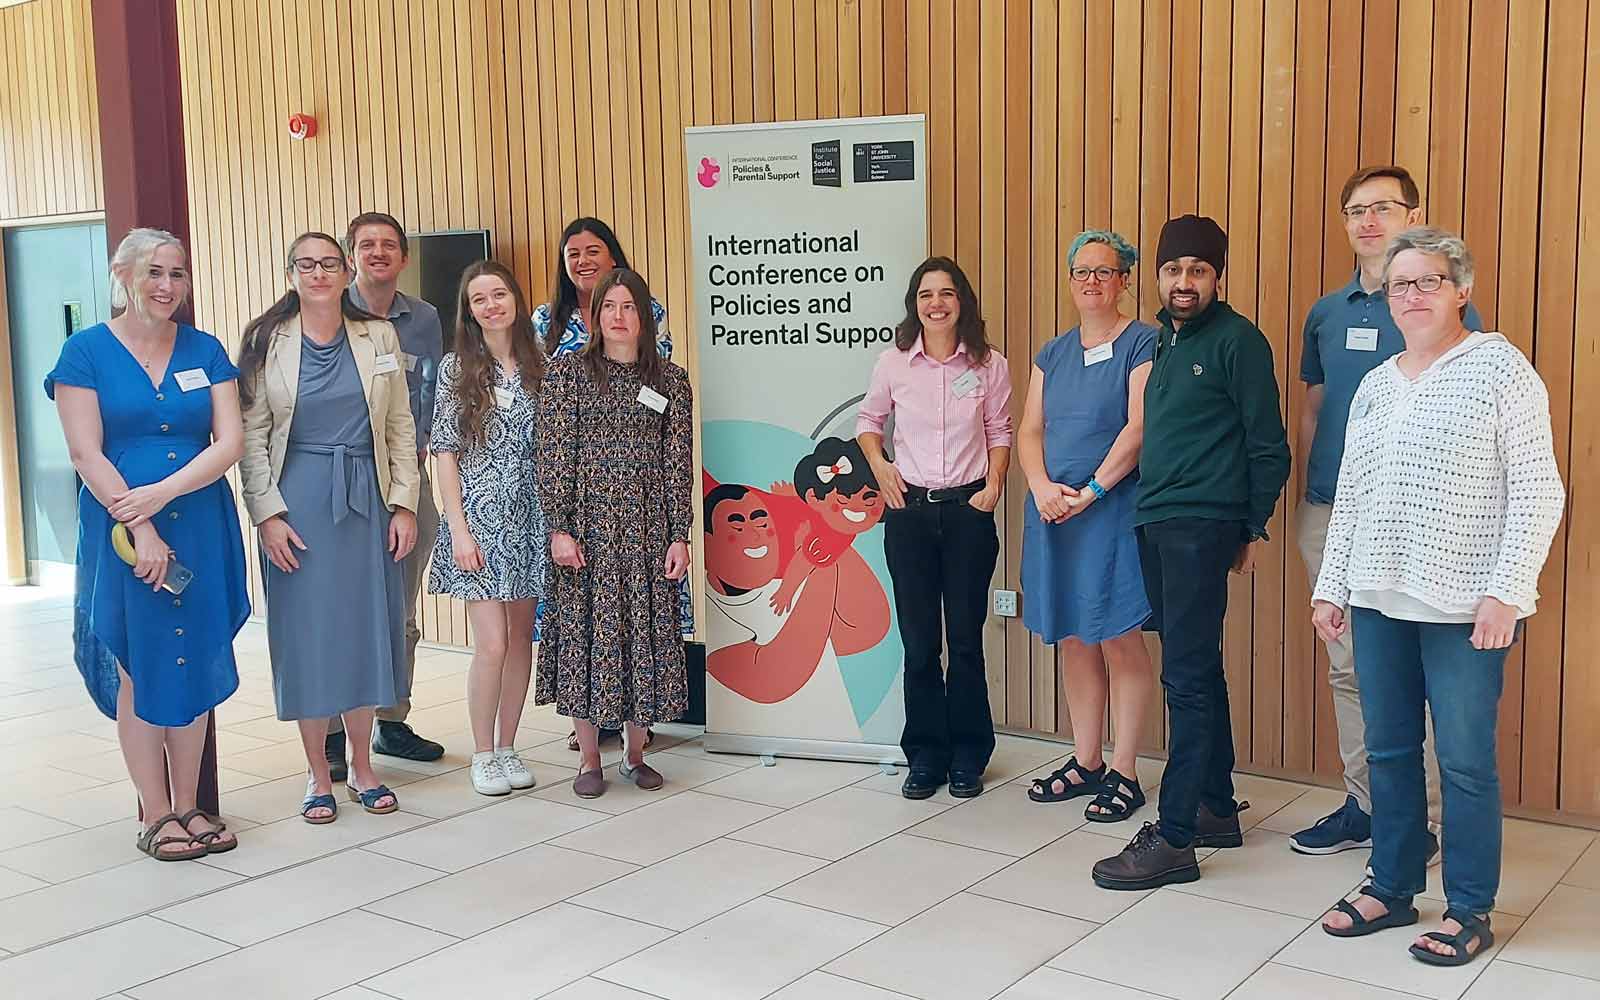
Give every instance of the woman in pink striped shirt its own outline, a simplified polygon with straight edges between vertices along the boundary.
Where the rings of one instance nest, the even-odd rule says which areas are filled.
[[[880,355],[858,414],[857,436],[885,498],[885,549],[905,656],[904,688],[906,721],[901,743],[910,767],[901,793],[914,800],[930,797],[948,780],[951,796],[972,797],[982,793],[982,776],[995,745],[985,677],[981,632],[987,613],[987,590],[1000,549],[993,512],[1002,494],[1012,438],[1007,360],[990,346],[975,291],[957,263],[934,256],[913,271],[905,298],[906,315],[897,328],[895,347]],[[894,419],[892,460],[884,454],[883,433],[891,414]],[[941,671],[941,619],[949,669]]]

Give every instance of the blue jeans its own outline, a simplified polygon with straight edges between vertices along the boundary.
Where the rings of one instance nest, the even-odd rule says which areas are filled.
[[[1469,643],[1474,625],[1423,623],[1391,619],[1374,610],[1356,607],[1350,613],[1372,791],[1373,888],[1382,895],[1405,902],[1426,886],[1427,814],[1423,759],[1424,701],[1431,709],[1442,786],[1443,880],[1447,903],[1453,908],[1481,915],[1493,909],[1501,872],[1502,808],[1496,751],[1496,727],[1507,649],[1477,650]]]

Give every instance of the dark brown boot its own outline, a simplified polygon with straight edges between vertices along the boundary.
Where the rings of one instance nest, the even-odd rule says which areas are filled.
[[[1146,823],[1119,855],[1099,861],[1093,868],[1093,880],[1099,887],[1115,890],[1146,890],[1166,885],[1198,881],[1200,875],[1193,845],[1182,848],[1173,847],[1163,837],[1154,823]]]
[[[1193,845],[1196,848],[1239,848],[1244,844],[1238,814],[1249,808],[1249,801],[1240,801],[1231,816],[1225,818],[1217,816],[1203,803],[1198,807]]]

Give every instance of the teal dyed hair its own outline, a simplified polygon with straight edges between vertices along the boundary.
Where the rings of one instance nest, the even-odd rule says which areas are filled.
[[[1068,267],[1072,267],[1077,254],[1084,246],[1094,243],[1104,244],[1111,248],[1116,254],[1123,272],[1131,271],[1138,259],[1138,253],[1135,247],[1117,233],[1107,230],[1086,230],[1078,235],[1070,245],[1066,259]]]

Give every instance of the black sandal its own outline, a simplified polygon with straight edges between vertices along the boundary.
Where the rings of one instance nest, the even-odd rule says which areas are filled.
[[[1112,823],[1126,819],[1145,804],[1147,800],[1138,781],[1134,778],[1128,777],[1113,769],[1106,772],[1101,786],[1096,797],[1085,810],[1085,818],[1091,822]],[[1121,791],[1125,787],[1129,789],[1128,793]]]
[[[1321,923],[1322,928],[1326,934],[1340,938],[1351,938],[1365,936],[1387,929],[1415,924],[1420,918],[1418,911],[1408,901],[1403,908],[1397,905],[1399,901],[1380,895],[1369,884],[1361,887],[1358,894],[1369,896],[1386,906],[1386,912],[1379,917],[1368,919],[1346,899],[1341,898],[1335,905],[1334,910],[1348,916],[1353,923],[1347,928],[1333,928]]]
[[[1492,947],[1495,941],[1488,916],[1481,918],[1473,914],[1451,908],[1446,910],[1444,919],[1455,919],[1463,928],[1453,935],[1438,931],[1425,933],[1423,937],[1436,942],[1453,947],[1456,952],[1452,955],[1439,954],[1417,943],[1410,945],[1410,953],[1419,960],[1430,965],[1451,967],[1464,965],[1474,960],[1478,955]],[[1469,950],[1467,946],[1474,941],[1478,942],[1478,948]]]
[[[1077,797],[1097,793],[1106,772],[1106,767],[1104,763],[1096,770],[1085,769],[1073,756],[1062,766],[1042,778],[1035,778],[1027,793],[1032,801],[1043,803],[1061,802]],[[1052,786],[1058,780],[1063,786],[1063,792],[1055,792]],[[1081,778],[1078,782],[1069,781],[1068,775],[1075,773]]]

